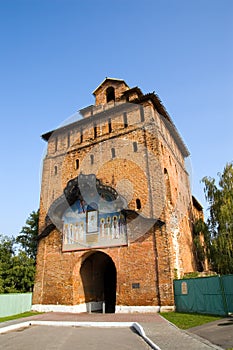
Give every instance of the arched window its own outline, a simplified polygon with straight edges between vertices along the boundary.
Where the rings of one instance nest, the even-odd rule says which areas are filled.
[[[115,148],[113,148],[111,149],[112,157],[113,158],[115,158]]]
[[[139,210],[141,209],[141,203],[140,199],[137,198],[136,201],[136,209]]]
[[[75,166],[76,164],[76,169],[79,169],[79,159],[76,159]]]
[[[55,166],[54,169],[54,175],[57,175],[57,166]]]
[[[140,116],[141,122],[144,122],[145,118],[144,114],[144,110],[143,106],[140,106]]]
[[[98,125],[94,124],[94,138],[97,138],[97,126]]]
[[[166,198],[168,202],[172,203],[171,187],[170,182],[169,176],[168,172],[166,168],[164,168],[164,181],[166,193]]]
[[[94,163],[94,155],[91,154],[90,156],[91,164],[92,166]]]
[[[109,117],[108,124],[108,130],[110,134],[112,131],[112,125],[111,120]]]
[[[127,114],[125,111],[123,114],[124,124],[124,128],[127,128],[128,126]]]
[[[67,137],[67,146],[69,149],[70,145],[70,132],[68,132]]]
[[[136,152],[137,152],[138,148],[137,142],[133,142],[133,151]]]
[[[58,149],[58,139],[59,138],[55,137],[55,153]]]
[[[84,142],[83,141],[83,130],[81,128],[80,133],[80,143]]]
[[[108,87],[106,91],[106,97],[107,103],[113,101],[115,101],[115,89],[112,87]]]

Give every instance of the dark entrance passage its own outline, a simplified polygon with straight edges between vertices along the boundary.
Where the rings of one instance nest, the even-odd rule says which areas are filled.
[[[105,313],[115,313],[116,295],[116,270],[115,265],[111,258],[106,254],[102,252],[97,251],[90,254],[86,257],[81,266],[80,273],[82,280],[85,296],[85,303],[94,302],[97,306],[101,305],[100,309],[101,311],[103,302],[105,302]]]

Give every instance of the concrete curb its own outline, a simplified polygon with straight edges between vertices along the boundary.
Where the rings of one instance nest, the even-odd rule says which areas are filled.
[[[152,349],[157,350],[161,350],[160,348],[147,337],[142,326],[138,323],[133,323],[132,326],[145,341],[148,345],[150,345]]]
[[[17,330],[21,328],[26,328],[30,326],[32,322],[33,321],[26,321],[28,322],[23,322],[7,326],[0,328],[0,334],[2,334],[12,331]]]
[[[11,325],[0,328],[0,334],[2,334],[20,329],[29,327],[35,325],[45,326],[70,327],[87,327],[104,328],[102,327],[109,328],[115,327],[120,328],[133,328],[143,339],[153,350],[161,350],[160,348],[147,337],[143,328],[139,323],[131,322],[83,322],[61,321],[37,321],[32,320]]]

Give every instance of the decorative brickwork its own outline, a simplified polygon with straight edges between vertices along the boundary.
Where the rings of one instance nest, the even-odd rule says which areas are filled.
[[[192,229],[193,221],[193,203],[190,189],[189,176],[185,168],[185,159],[190,154],[157,95],[151,94],[144,95],[138,87],[130,89],[123,80],[106,78],[94,92],[96,103],[80,111],[83,118],[75,122],[43,135],[48,144],[47,154],[44,160],[42,179],[36,280],[33,296],[33,303],[37,305],[80,305],[92,302],[95,306],[106,302],[106,312],[114,312],[115,306],[170,306],[174,305],[173,294],[173,278],[195,270],[197,265],[194,258]],[[66,225],[70,239],[64,237],[64,212],[71,207],[67,213],[73,218]],[[121,238],[123,218],[125,222],[125,239]],[[96,221],[90,226],[89,217]],[[89,179],[82,183],[81,179]]]

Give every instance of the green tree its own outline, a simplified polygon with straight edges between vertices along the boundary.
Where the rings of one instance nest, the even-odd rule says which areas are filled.
[[[38,229],[39,217],[39,210],[35,211],[31,213],[26,221],[26,225],[22,227],[22,229],[20,233],[16,238],[16,242],[20,244],[23,250],[26,252],[27,256],[35,260],[36,260],[37,246]]]
[[[206,260],[210,262],[210,233],[208,227],[208,226],[201,217],[194,222],[193,229],[193,236],[194,234],[193,242],[194,242],[196,258],[198,266],[198,271],[204,271],[205,267]]]
[[[3,269],[2,271],[2,265],[0,261],[0,294],[4,293],[4,287],[3,283],[5,282],[3,282],[2,273]]]
[[[34,283],[35,267],[34,260],[26,255],[25,251],[19,251],[18,255],[12,256],[11,263],[7,270],[5,271],[4,290],[5,293],[24,293],[32,291]]]
[[[20,233],[16,238],[0,235],[0,293],[16,293],[20,292],[23,293],[32,291],[34,283],[35,269],[35,263],[37,247],[38,224],[39,216],[39,211],[33,211],[27,220]]]
[[[10,274],[10,270],[12,265],[12,259],[15,253],[15,250],[14,245],[15,241],[14,237],[10,237],[2,235],[0,235],[0,292],[2,293],[6,292],[6,291],[8,287],[8,278]]]
[[[209,228],[210,238],[209,251],[210,261],[214,270],[218,273],[223,274],[233,273],[233,163],[227,163],[222,174],[218,173],[219,179],[217,186],[215,179],[209,177],[205,177],[201,180],[204,184],[205,197],[209,204],[209,216],[207,222],[208,230]]]

